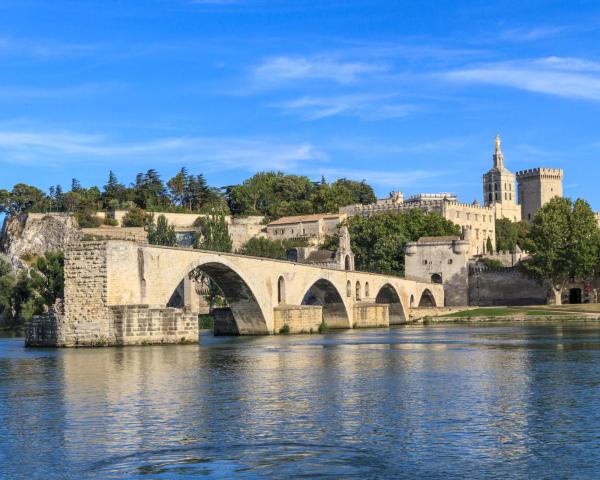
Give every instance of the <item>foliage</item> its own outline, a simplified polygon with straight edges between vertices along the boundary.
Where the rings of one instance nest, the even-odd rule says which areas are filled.
[[[0,190],[0,213],[5,213],[11,215],[16,215],[30,211],[39,212],[45,212],[50,206],[47,196],[42,191],[35,187],[20,183],[15,185],[11,191],[4,190]]]
[[[245,255],[265,258],[269,258],[283,260],[287,260],[287,250],[291,248],[307,246],[307,242],[304,240],[294,240],[290,239],[286,240],[273,240],[265,238],[259,238],[255,237],[248,240],[241,248],[238,253]]]
[[[365,181],[359,182],[346,179],[339,179],[330,185],[324,178],[318,183],[313,183],[307,176],[287,175],[281,172],[261,172],[246,180],[240,185],[226,187],[227,202],[231,211],[234,215],[262,215],[272,218],[298,214],[334,212],[342,206],[357,203],[373,203],[376,199],[373,189]]]
[[[495,226],[496,230],[496,249],[498,252],[502,251],[514,253],[518,245],[520,249],[524,249],[530,229],[530,227],[528,223],[524,221],[518,222],[512,222],[508,219],[507,218],[496,220]]]
[[[30,320],[33,315],[42,313],[64,295],[64,257],[61,252],[55,253],[49,252],[35,260],[30,271],[22,270],[17,276],[8,268],[5,260],[0,260],[0,314],[12,321],[23,320]]]
[[[493,259],[484,257],[479,260],[479,264],[480,263],[489,268],[495,269],[499,269],[504,267],[503,263],[497,259]]]
[[[213,317],[209,314],[210,315],[199,315],[199,324],[198,328],[201,329],[212,329],[214,326],[214,321]]]
[[[194,247],[198,249],[225,252],[231,252],[233,243],[228,231],[228,227],[223,214],[217,213],[200,219],[200,232],[195,236]]]
[[[526,245],[532,257],[521,264],[525,272],[541,280],[549,281],[553,288],[557,303],[560,303],[560,295],[566,284],[572,279],[586,280],[591,278],[597,270],[600,250],[600,235],[594,214],[588,203],[580,198],[574,202],[567,198],[555,197],[538,211],[533,220],[529,239]]]
[[[486,241],[486,250],[488,254],[492,254],[494,250],[493,248],[493,244],[490,238],[488,237]]]
[[[323,319],[322,321],[319,325],[318,330],[319,333],[327,333],[329,329],[328,325],[327,324]]]
[[[281,328],[279,330],[279,334],[289,334],[290,332],[290,328],[288,324],[283,324]]]
[[[144,210],[136,206],[130,208],[124,216],[122,220],[122,227],[143,227],[149,225],[151,222],[151,216]]]
[[[176,234],[173,226],[168,224],[167,218],[163,215],[159,215],[156,225],[152,224],[149,226],[148,233],[148,241],[150,245],[176,246]]]
[[[404,212],[396,213],[388,212],[369,217],[363,216],[354,216],[344,222],[348,227],[357,269],[379,273],[400,274],[404,273],[404,252],[403,248],[406,242],[415,241],[424,236],[431,236],[460,235],[460,227],[439,215],[434,213],[425,213],[415,209],[411,209]],[[328,239],[325,246],[332,249],[337,249],[337,239]]]

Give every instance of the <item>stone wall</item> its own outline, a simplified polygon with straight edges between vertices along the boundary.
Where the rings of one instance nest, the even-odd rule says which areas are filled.
[[[353,328],[360,328],[387,327],[390,325],[389,312],[389,304],[382,304],[361,302],[353,305]]]
[[[115,344],[120,345],[175,343],[194,343],[198,341],[198,314],[174,308],[153,308],[146,305],[128,305],[124,306],[109,306],[109,321],[112,325],[115,333]]]
[[[317,333],[323,317],[321,306],[295,305],[280,305],[274,308],[274,329],[277,334],[284,325],[289,326],[289,333]]]
[[[482,267],[472,267],[469,272],[469,305],[486,306],[505,306],[547,304],[548,288],[525,276],[516,268],[493,269]]]
[[[101,227],[97,228],[88,228],[82,229],[85,241],[110,240],[125,240],[143,244],[148,244],[148,232],[142,227]]]

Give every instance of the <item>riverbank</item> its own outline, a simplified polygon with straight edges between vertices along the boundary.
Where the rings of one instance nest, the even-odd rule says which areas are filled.
[[[450,322],[454,323],[489,322],[499,321],[506,322],[526,322],[550,320],[555,321],[581,320],[600,321],[600,304],[584,304],[580,305],[545,305],[510,307],[488,307],[472,308],[447,314],[425,317],[419,321],[425,324],[436,323],[445,323]]]

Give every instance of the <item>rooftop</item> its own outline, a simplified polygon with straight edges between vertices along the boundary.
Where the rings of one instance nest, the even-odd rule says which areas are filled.
[[[283,217],[279,219],[273,221],[268,224],[268,226],[290,224],[300,223],[307,222],[315,222],[324,219],[338,219],[341,217],[345,217],[345,214],[335,213],[328,213],[324,214],[317,214],[303,215]]]

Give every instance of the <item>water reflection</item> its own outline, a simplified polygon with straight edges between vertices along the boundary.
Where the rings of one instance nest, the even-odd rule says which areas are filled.
[[[478,476],[556,477],[578,472],[591,473],[600,467],[598,456],[600,417],[597,401],[599,392],[600,325],[582,324],[418,327],[354,331],[326,335],[241,338],[203,338],[200,345],[66,350],[24,350],[17,339],[0,340],[0,412],[3,425],[0,476],[57,478],[128,477],[168,478],[201,475],[217,478],[312,477],[458,477],[472,472]]]

